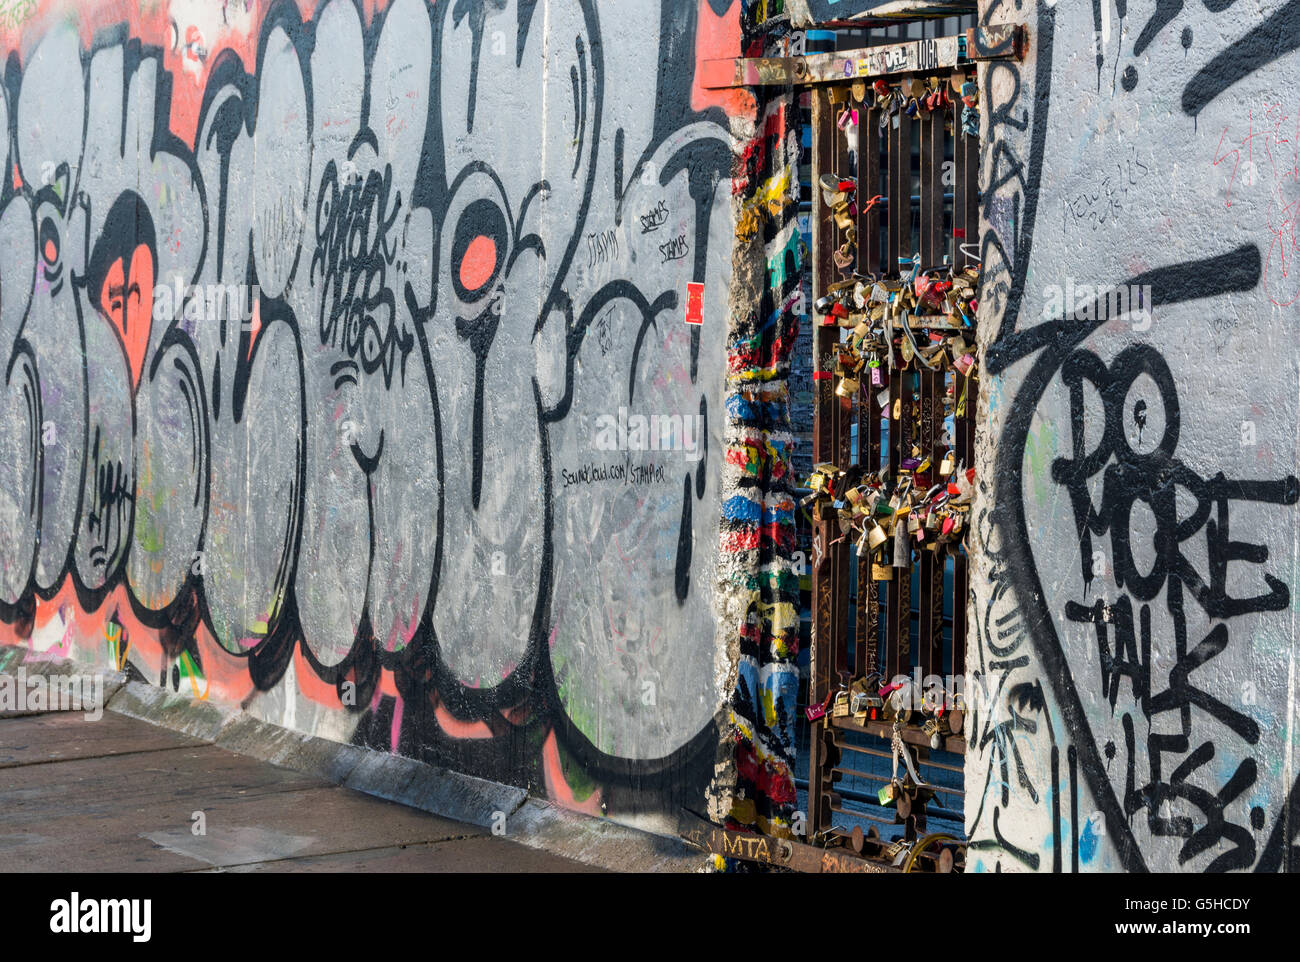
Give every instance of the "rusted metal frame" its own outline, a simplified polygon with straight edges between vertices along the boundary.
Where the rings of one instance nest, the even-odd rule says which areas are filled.
[[[819,517],[814,517],[811,568],[812,615],[808,704],[822,704],[830,690],[832,643],[832,593],[833,575],[828,547],[830,525]],[[820,464],[831,458],[834,452],[833,423],[833,347],[838,328],[815,325],[813,333],[814,420],[813,431],[813,461]],[[814,189],[812,217],[813,250],[812,273],[814,297],[820,296],[832,276],[831,250],[834,238],[830,211],[825,204],[820,189]],[[811,92],[813,139],[813,170],[819,174],[824,170],[827,151],[832,147],[828,137],[835,132],[833,115],[824,90]],[[815,724],[809,752],[809,821],[813,822],[812,831],[819,831],[818,818],[821,808],[823,749]]]
[[[691,812],[683,810],[678,815],[678,834],[682,839],[700,849],[726,857],[775,866],[806,873],[845,873],[896,874],[899,869],[885,862],[869,859],[844,849],[823,849],[795,840],[726,830]]]
[[[866,109],[865,103],[859,115],[858,138],[858,231],[859,249],[858,268],[860,273],[869,274],[878,272],[881,252],[880,231],[881,205],[869,205],[878,188],[880,172],[880,155],[879,108]],[[879,664],[880,622],[881,609],[878,589],[871,577],[871,566],[867,553],[858,557],[857,639],[855,665],[856,677],[863,677],[876,670]],[[877,472],[880,466],[881,422],[877,398],[880,388],[873,385],[869,373],[858,398],[859,464],[867,472]]]
[[[920,115],[920,252],[922,264],[933,265],[941,263],[945,245],[943,236],[944,208],[943,165],[945,154],[944,114],[939,110]],[[928,547],[934,544],[933,533],[927,531],[919,553],[919,589],[918,660],[923,676],[943,672],[943,589],[944,557]],[[931,461],[931,469],[917,478],[925,483],[938,476],[937,467],[944,454],[937,449],[942,426],[945,379],[943,372],[926,369],[918,360],[921,399],[919,428],[921,457]]]

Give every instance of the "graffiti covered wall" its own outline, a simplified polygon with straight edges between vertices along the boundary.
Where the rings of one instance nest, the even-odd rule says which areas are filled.
[[[981,402],[980,492],[968,683],[988,694],[968,725],[966,816],[974,866],[986,871],[1296,869],[1296,694],[1300,376],[1294,330],[1300,303],[1296,217],[1300,192],[1300,2],[1029,1],[981,0],[982,22],[1025,22],[1032,40],[1026,61],[985,66],[981,329],[988,373]]]
[[[717,614],[732,240],[732,123],[752,124],[752,98],[696,86],[696,62],[738,52],[741,9],[729,0],[625,4],[591,0],[153,0],[139,3],[24,3],[5,14],[0,266],[0,461],[0,639],[113,664],[152,684],[233,702],[270,721],[522,785],[575,808],[632,819],[700,800],[715,772],[725,703],[735,682],[733,625]]]

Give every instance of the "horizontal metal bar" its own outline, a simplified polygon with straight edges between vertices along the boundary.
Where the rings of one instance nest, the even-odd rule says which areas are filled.
[[[892,0],[856,14],[850,14],[832,21],[860,28],[866,26],[895,26],[901,21],[936,19],[975,13],[977,9],[976,0]],[[829,22],[817,26],[828,26]]]
[[[869,721],[862,723],[852,719],[832,717],[831,724],[834,728],[845,731],[872,734],[887,740],[892,737],[892,725],[883,721]],[[918,728],[906,726],[899,733],[904,742],[915,747],[930,748],[930,739]],[[942,748],[950,753],[964,755],[966,748],[965,739],[958,735],[944,737]]]
[[[853,809],[848,808],[832,804],[830,807],[832,812],[866,820],[892,825],[898,824],[896,820],[873,815]]]
[[[746,58],[705,62],[702,66],[702,86],[708,89],[749,86],[807,84],[850,81],[925,70],[951,69],[966,61],[964,54],[965,37],[946,37],[831,53],[822,53],[790,58]]]
[[[779,86],[839,83],[904,74],[952,70],[977,60],[1023,59],[1026,30],[1022,25],[993,25],[973,28],[964,35],[925,39],[854,50],[784,58],[743,58],[703,61],[700,73],[701,86],[708,89],[775,85]]]
[[[873,772],[865,772],[859,771],[855,768],[841,768],[837,766],[830,771],[840,772],[840,775],[851,775],[857,779],[867,779],[873,781],[882,781],[886,782],[894,780],[887,775],[877,775]],[[966,792],[958,788],[951,788],[946,785],[939,785],[931,784],[927,787],[940,792],[948,793],[952,796],[965,796]],[[918,766],[926,767],[929,762],[917,762]]]

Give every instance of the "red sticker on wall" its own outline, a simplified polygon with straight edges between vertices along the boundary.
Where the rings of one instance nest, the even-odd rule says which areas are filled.
[[[704,283],[688,283],[687,288],[688,293],[686,319],[686,324],[702,325],[703,321],[702,312],[702,304],[704,289]]]

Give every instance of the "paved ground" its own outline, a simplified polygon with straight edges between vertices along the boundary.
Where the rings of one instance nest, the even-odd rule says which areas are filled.
[[[477,827],[444,819],[234,753],[154,725],[109,712],[91,723],[79,711],[0,718],[0,872],[31,871],[108,872],[236,871],[241,872],[594,872],[594,868],[493,835]],[[195,832],[202,811],[204,834]]]

